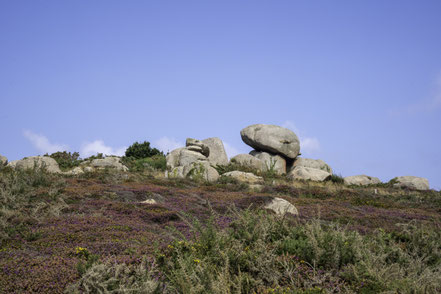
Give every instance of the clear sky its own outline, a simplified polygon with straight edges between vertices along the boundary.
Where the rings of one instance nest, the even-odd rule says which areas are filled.
[[[98,152],[121,154],[132,142],[146,140],[166,151],[184,143],[186,138],[220,137],[226,143],[229,155],[251,151],[240,139],[240,129],[255,123],[277,124],[291,128],[300,136],[302,156],[323,159],[340,175],[368,174],[387,181],[396,176],[411,175],[427,177],[432,188],[441,189],[441,1],[370,0],[366,1],[294,1],[237,1],[169,1],[165,0],[119,1],[0,0],[0,153],[12,160],[62,149],[81,152],[83,156]]]

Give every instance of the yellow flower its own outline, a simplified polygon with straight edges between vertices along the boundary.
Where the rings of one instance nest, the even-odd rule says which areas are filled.
[[[173,249],[174,247],[172,245],[168,245],[168,248]]]
[[[194,259],[194,262],[197,264],[201,263],[200,262],[200,260],[198,259]]]

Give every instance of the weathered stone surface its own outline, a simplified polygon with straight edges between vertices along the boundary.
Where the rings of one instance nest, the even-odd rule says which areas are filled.
[[[213,165],[218,165],[223,166],[228,165],[229,161],[228,162],[228,157],[225,150],[223,143],[221,139],[216,137],[212,137],[214,138],[208,138],[204,140],[202,140],[203,143],[209,147],[210,153],[208,157],[208,161]]]
[[[152,205],[153,204],[157,204],[157,201],[154,199],[149,199],[145,200],[139,203],[144,204],[148,204]]]
[[[264,171],[265,169],[265,165],[263,161],[249,154],[239,154],[232,158],[231,159],[231,163],[235,163],[241,166],[242,166],[258,170],[259,171]]]
[[[94,170],[92,167],[88,166],[87,166],[83,168],[84,172],[93,172]]]
[[[165,172],[165,176],[168,178],[185,178],[186,176],[186,174],[184,174],[184,166],[178,166],[171,169],[172,170],[168,170]]]
[[[210,152],[210,150],[208,146],[201,141],[196,139],[191,138],[187,138],[186,141],[186,147],[190,147],[194,146],[199,147],[200,153],[207,157],[209,156]],[[191,150],[190,148],[187,149]]]
[[[185,148],[180,151],[179,160],[179,166],[185,166],[189,165],[194,162],[199,161],[206,161],[208,160],[207,157],[202,154],[198,152],[192,151]]]
[[[47,171],[51,173],[61,173],[61,171],[58,164],[53,158],[46,156],[35,156],[31,157],[28,157],[18,161],[14,162],[15,168],[24,170],[27,169],[40,169],[44,168]]]
[[[295,160],[291,169],[292,171],[295,167],[299,166],[317,169],[325,171],[331,174],[332,174],[332,170],[331,167],[322,160],[318,159],[314,159],[298,157]]]
[[[15,161],[11,161],[7,163],[7,166],[11,168],[14,168],[15,170],[16,165],[19,160],[13,160]]]
[[[258,151],[265,151],[274,154],[278,154],[291,159],[296,158],[300,151],[300,143],[296,134],[290,130],[276,125],[255,124],[247,127],[241,130],[241,137],[244,142]]]
[[[347,185],[353,185],[364,186],[381,183],[381,181],[376,177],[372,177],[365,175],[357,175],[353,176],[349,176],[344,178],[344,184]]]
[[[80,175],[84,173],[84,170],[80,167],[76,167],[71,170],[64,172],[63,173],[63,174],[70,175]]]
[[[289,202],[284,199],[276,197],[270,202],[271,203],[266,204],[264,208],[270,210],[274,212],[278,215],[284,215],[287,213],[293,214],[294,215],[298,215],[298,211],[296,207]]]
[[[261,152],[253,150],[249,154],[259,159],[264,163],[265,169],[265,170],[269,170],[272,168],[278,175],[286,174],[286,160],[282,157],[279,155],[273,155],[266,152]]]
[[[116,170],[123,171],[128,171],[127,167],[121,163],[120,158],[115,156],[109,156],[102,159],[95,159],[89,164],[93,167],[99,169],[111,168]]]
[[[327,178],[331,176],[331,174],[325,171],[319,169],[309,168],[310,167],[297,166],[297,167],[291,170],[288,175],[289,178],[295,180],[304,180],[319,181],[323,181],[327,179]]]
[[[255,175],[252,173],[248,173],[240,171],[231,171],[233,172],[229,172],[222,174],[222,177],[230,177],[237,180],[238,181],[243,183],[254,184],[258,184],[263,182],[263,178]]]
[[[429,190],[430,188],[428,180],[426,178],[411,176],[401,176],[393,179],[396,183],[395,182],[394,187],[398,187],[415,189],[420,190]]]
[[[178,166],[179,166],[180,154],[180,153],[184,148],[178,148],[172,151],[167,154],[166,159],[166,165],[168,169],[172,169]]]
[[[8,161],[8,159],[4,156],[0,155],[0,166],[4,166],[7,165]]]
[[[187,177],[194,179],[202,179],[209,182],[214,182],[218,180],[219,178],[219,174],[216,169],[212,167],[208,161],[198,161],[186,166],[184,166],[183,174]]]

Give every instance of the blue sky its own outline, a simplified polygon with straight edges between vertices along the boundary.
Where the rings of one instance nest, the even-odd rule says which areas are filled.
[[[184,143],[187,136],[202,139],[215,136],[225,140],[230,155],[251,151],[240,139],[240,129],[255,123],[277,124],[291,128],[300,136],[303,156],[324,159],[340,175],[368,174],[386,181],[399,175],[414,175],[428,178],[432,188],[441,189],[441,16],[441,1],[293,1],[110,1],[78,1],[0,0],[0,153],[12,160],[62,149],[81,152],[85,156],[95,152],[120,153],[133,142],[147,140],[166,151]]]

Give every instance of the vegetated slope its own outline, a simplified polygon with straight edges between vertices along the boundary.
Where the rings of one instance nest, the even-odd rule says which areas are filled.
[[[391,292],[437,293],[441,291],[441,193],[434,191],[424,192],[394,189],[386,186],[368,187],[348,187],[330,182],[323,183],[301,182],[291,185],[279,180],[270,180],[260,192],[250,191],[246,185],[229,181],[213,184],[183,180],[171,180],[142,173],[120,173],[108,171],[86,174],[76,178],[47,174],[43,172],[2,169],[0,177],[0,224],[1,228],[0,267],[0,293],[366,293]],[[286,199],[298,208],[299,216],[278,217],[258,209],[275,196]],[[154,199],[156,204],[141,203],[148,199]]]

